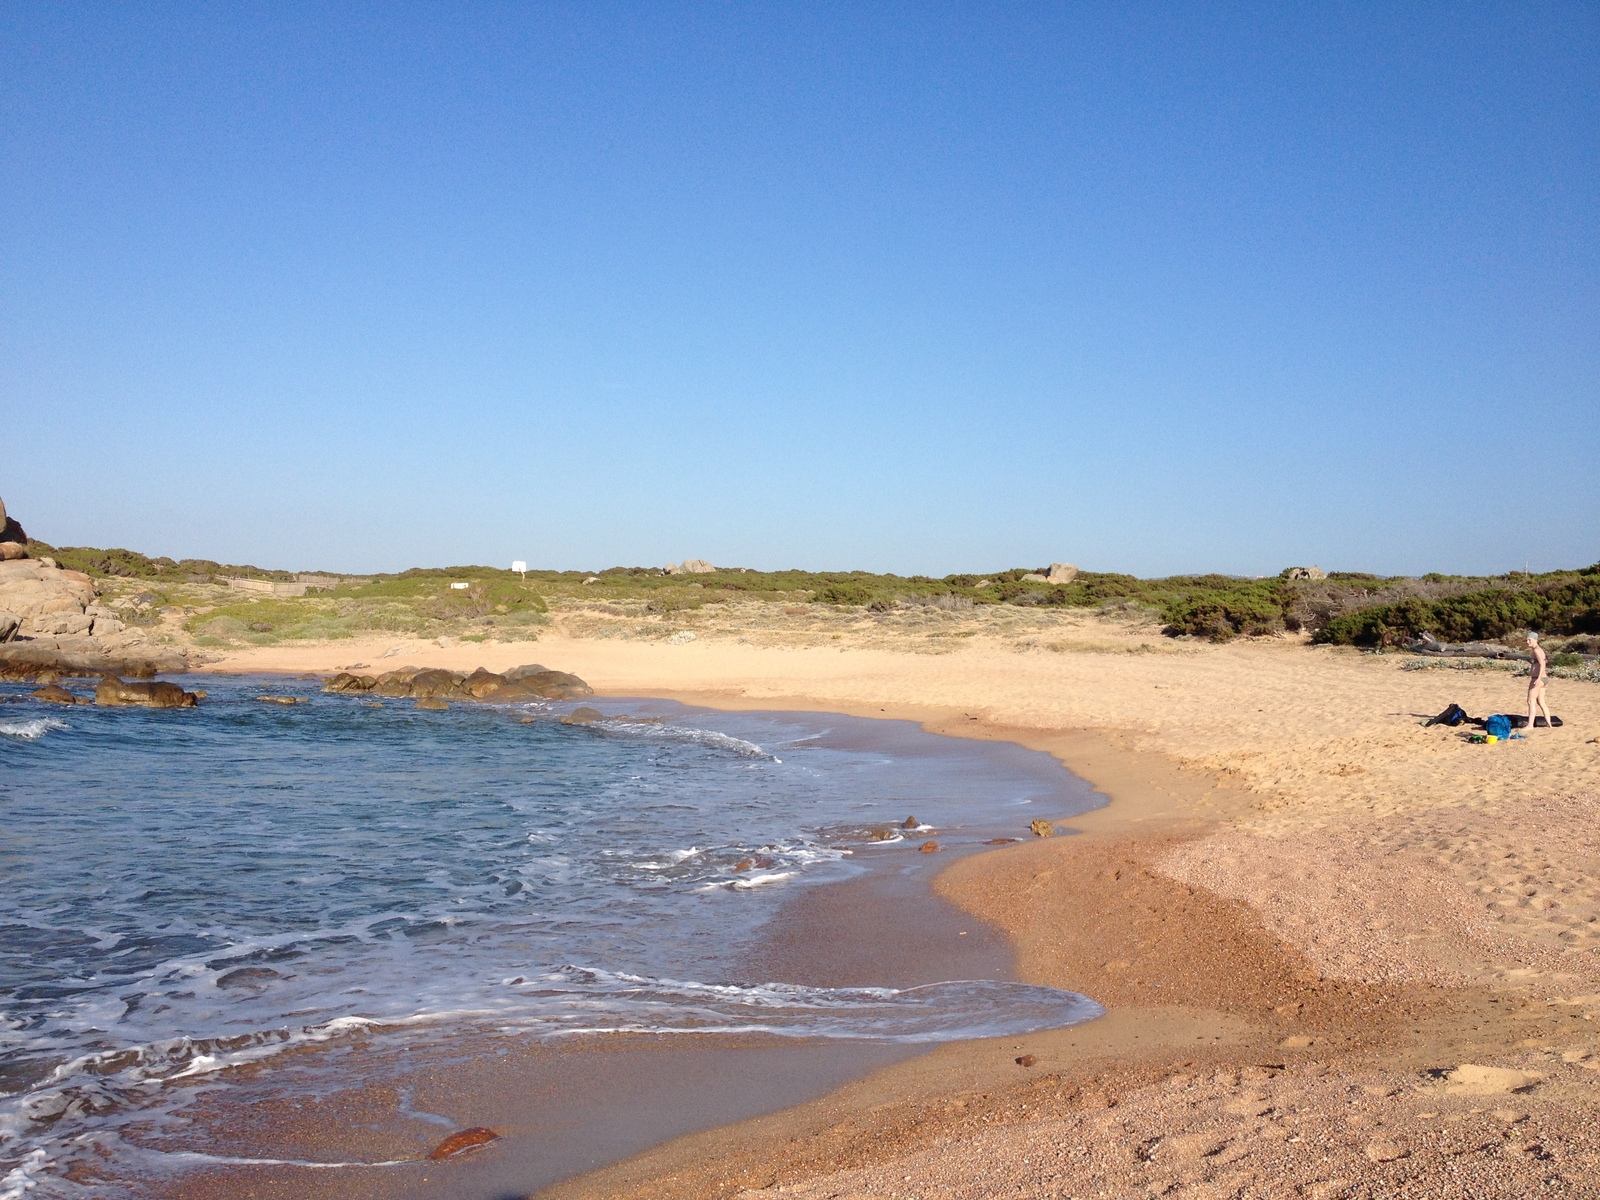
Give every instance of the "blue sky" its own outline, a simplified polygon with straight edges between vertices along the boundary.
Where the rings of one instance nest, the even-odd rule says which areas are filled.
[[[591,568],[702,557],[728,565],[946,572],[1069,560],[1104,571],[1263,573],[1296,563],[1381,572],[1546,570],[1600,560],[1600,10],[1593,5],[413,5],[33,5],[0,7],[0,497],[38,538],[276,566],[365,570],[480,562]]]

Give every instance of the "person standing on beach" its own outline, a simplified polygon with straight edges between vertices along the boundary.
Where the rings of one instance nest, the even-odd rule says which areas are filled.
[[[1545,696],[1549,670],[1546,655],[1539,643],[1537,632],[1528,632],[1526,642],[1532,653],[1532,669],[1528,689],[1527,727],[1530,731],[1534,726],[1537,710],[1543,713],[1547,727],[1553,727]]]

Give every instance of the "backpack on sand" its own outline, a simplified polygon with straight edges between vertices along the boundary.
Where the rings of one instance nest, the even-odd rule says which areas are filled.
[[[1425,727],[1431,727],[1437,724],[1442,724],[1453,727],[1469,720],[1467,713],[1457,703],[1452,703],[1439,714],[1431,718],[1425,723]]]

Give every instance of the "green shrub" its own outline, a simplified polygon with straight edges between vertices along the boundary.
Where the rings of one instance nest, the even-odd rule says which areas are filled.
[[[1530,628],[1558,635],[1600,632],[1600,583],[1592,567],[1582,571],[1532,577],[1518,573],[1497,585],[1434,600],[1412,597],[1390,604],[1376,605],[1334,617],[1318,632],[1316,640],[1327,643],[1369,646],[1394,646],[1410,643],[1426,632],[1446,642],[1458,642],[1505,639]]]
[[[1237,636],[1257,636],[1281,633],[1287,628],[1286,614],[1293,597],[1291,590],[1278,580],[1229,580],[1216,577],[1200,577],[1193,585],[1194,590],[1175,597],[1165,605],[1163,612],[1167,634],[1198,636],[1221,642]]]
[[[867,584],[858,582],[829,583],[818,590],[815,597],[818,601],[829,604],[863,606],[870,604],[876,597],[877,593],[874,588]]]

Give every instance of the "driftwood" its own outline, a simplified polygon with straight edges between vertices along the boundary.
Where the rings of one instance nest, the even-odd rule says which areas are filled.
[[[1442,643],[1425,631],[1417,641],[1404,647],[1407,652],[1435,657],[1483,658],[1532,662],[1532,654],[1514,651],[1504,646],[1489,642],[1451,643]]]

